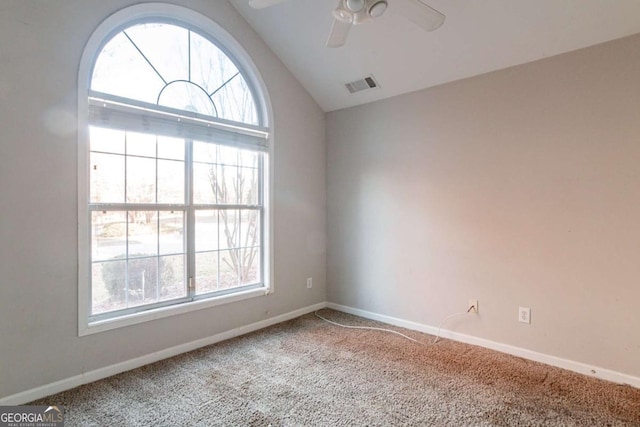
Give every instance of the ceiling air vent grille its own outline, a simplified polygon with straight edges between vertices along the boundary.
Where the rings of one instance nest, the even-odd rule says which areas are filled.
[[[369,76],[362,79],[350,82],[345,84],[346,88],[348,89],[350,93],[354,93],[379,87],[378,83],[375,80],[372,75]]]

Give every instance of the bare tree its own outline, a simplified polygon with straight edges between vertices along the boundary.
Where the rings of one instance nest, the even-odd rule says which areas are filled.
[[[225,264],[233,271],[238,273],[240,284],[250,279],[258,251],[257,246],[259,232],[258,216],[253,211],[245,210],[238,215],[236,209],[219,209],[219,219],[226,242],[226,247],[236,249],[230,251],[230,259],[224,259]],[[209,180],[213,192],[218,195],[218,201],[229,201],[232,194],[241,199],[245,195],[248,200],[254,200],[258,189],[257,180],[247,180],[244,174],[239,173],[236,179],[229,180],[221,168],[210,166],[209,171]],[[252,213],[242,215],[247,212]]]

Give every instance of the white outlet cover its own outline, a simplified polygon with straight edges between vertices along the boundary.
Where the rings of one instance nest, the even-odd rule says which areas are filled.
[[[531,322],[531,312],[530,308],[520,307],[519,308],[518,317],[518,321],[521,323],[530,324]]]

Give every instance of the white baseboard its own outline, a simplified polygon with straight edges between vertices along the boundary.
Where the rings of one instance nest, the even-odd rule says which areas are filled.
[[[323,302],[264,320],[217,334],[213,336],[180,345],[75,376],[5,397],[0,398],[0,405],[19,405],[130,370],[206,346],[268,327],[315,311],[326,307],[365,318],[409,329],[434,335],[438,332],[436,327],[337,304]],[[483,347],[576,372],[581,374],[635,387],[640,389],[640,378],[610,370],[573,361],[525,349],[444,329],[440,331],[440,337]]]
[[[5,397],[0,398],[0,405],[19,405],[76,387],[85,384],[99,380],[152,363],[200,348],[255,331],[307,314],[326,307],[326,303],[322,302],[245,326],[240,327],[205,338],[176,346],[119,363],[38,387]]]
[[[440,329],[440,337],[483,347],[538,362],[572,371],[589,376],[621,384],[626,384],[636,388],[640,388],[640,378],[603,368],[590,365],[505,344],[456,332],[448,330]],[[327,303],[326,307],[365,318],[433,335],[437,334],[439,328],[389,316],[383,315],[333,303]]]

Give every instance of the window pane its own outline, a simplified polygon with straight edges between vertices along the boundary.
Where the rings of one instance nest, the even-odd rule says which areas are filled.
[[[220,210],[219,214],[220,218],[219,232],[220,232],[219,244],[221,249],[234,248],[239,247],[239,225],[238,210]]]
[[[193,144],[193,158],[194,162],[217,163],[217,145],[210,143],[201,142],[195,141]]]
[[[185,145],[184,140],[181,139],[159,136],[157,138],[158,157],[160,158],[178,160],[184,160],[185,149]]]
[[[123,33],[119,33],[107,43],[99,55],[94,68],[91,83],[91,88],[97,91],[155,104],[159,93],[165,84],[136,48],[132,44]]]
[[[185,239],[184,212],[180,211],[161,211],[159,214],[159,225],[160,229],[159,238],[159,254],[163,255],[174,254],[181,254],[185,253]]]
[[[258,171],[254,168],[239,168],[238,189],[241,197],[240,204],[257,205],[258,201],[259,186],[258,185]]]
[[[126,136],[126,145],[127,155],[150,157],[156,157],[156,136],[151,134],[145,134],[128,132]]]
[[[167,256],[159,258],[160,274],[159,273],[160,287],[160,301],[164,301],[187,296],[186,276],[185,263],[185,255],[177,255],[175,256]]]
[[[220,251],[220,270],[219,274],[220,276],[219,289],[226,289],[236,287],[239,285],[239,279],[238,275],[239,271],[239,258],[240,252],[236,249],[232,250],[228,250]]]
[[[137,258],[129,259],[127,263],[128,307],[138,306],[147,303],[152,303],[158,300],[158,257],[148,257],[146,258]]]
[[[215,170],[215,173],[212,178],[217,190],[217,203],[224,204],[238,204],[239,202],[237,195],[238,185],[238,167],[234,166],[224,166],[218,165]]]
[[[218,116],[225,119],[251,124],[257,124],[257,116],[255,106],[251,92],[246,84],[245,80],[240,75],[232,80],[211,97],[218,110]]]
[[[259,246],[261,243],[259,229],[260,231],[260,211],[256,210],[240,210],[240,238],[239,247],[248,247]]]
[[[127,156],[127,203],[154,203],[156,194],[156,161],[153,159],[138,157],[133,157]]]
[[[90,160],[91,167],[90,174],[90,199],[91,203],[120,203],[124,202],[125,164],[125,157],[121,155],[94,153],[90,153]]]
[[[206,211],[198,210],[195,215],[195,241],[196,251],[199,252],[209,251],[218,249],[218,211]]]
[[[126,32],[142,53],[163,77],[166,82],[177,80],[189,80],[188,35],[188,30],[174,25],[159,23],[147,23],[133,26],[127,29]]]
[[[167,85],[160,95],[157,103],[160,105],[185,111],[196,112],[208,116],[218,117],[218,113],[213,103],[207,94],[199,87],[189,82],[183,81],[176,81]]]
[[[158,222],[157,218],[158,212],[154,211],[128,211],[128,257],[141,257],[158,254]]]
[[[240,249],[240,285],[245,285],[259,283],[260,281],[260,250],[257,246],[252,248],[246,248]]]
[[[191,32],[191,53],[192,81],[201,86],[210,94],[218,89],[228,80],[239,72],[231,60],[218,48],[206,39],[199,35]]]
[[[218,161],[217,163],[225,165],[238,165],[239,159],[239,150],[236,148],[219,145],[218,148]]]
[[[158,191],[158,203],[181,204],[185,202],[184,191],[184,162],[169,160],[157,160],[158,176],[158,181],[157,185]]]
[[[126,308],[126,261],[122,261],[100,262],[92,264],[92,286],[91,290],[92,298],[92,314],[96,314]]]
[[[215,192],[217,183],[215,179],[216,175],[216,166],[212,164],[202,163],[193,163],[193,193],[194,203],[199,204],[212,204],[216,202]]]
[[[253,151],[247,150],[239,150],[239,165],[244,167],[257,168],[258,166],[258,153]]]
[[[196,253],[196,293],[200,294],[214,291],[218,289],[218,254],[217,250],[212,252]]]
[[[110,260],[114,258],[123,258],[126,254],[126,238],[127,234],[126,229],[127,223],[125,211],[102,211],[100,212],[92,212],[91,229],[92,261],[99,261]]]
[[[91,126],[90,129],[90,150],[117,154],[125,154],[125,133],[124,131],[102,128]]]

